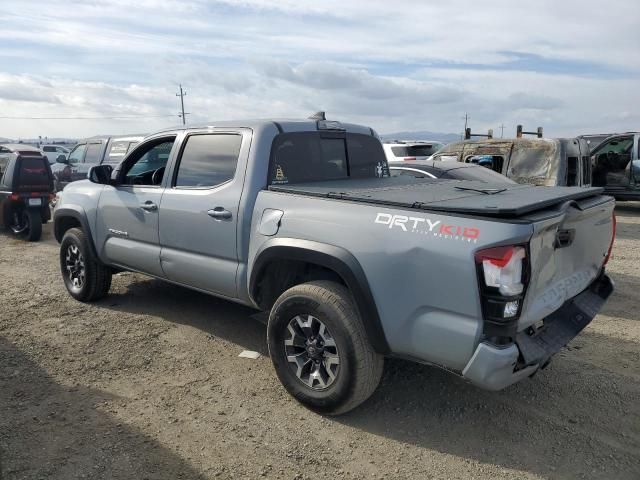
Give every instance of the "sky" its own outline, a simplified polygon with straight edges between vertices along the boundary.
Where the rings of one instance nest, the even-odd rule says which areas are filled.
[[[178,89],[181,83],[188,95],[184,98],[188,124],[247,118],[304,118],[319,110],[327,111],[327,118],[365,124],[383,134],[400,131],[462,132],[465,112],[474,133],[504,127],[504,136],[513,136],[518,123],[530,131],[541,125],[549,137],[640,129],[640,3],[628,0],[563,0],[528,2],[478,1],[221,0],[1,0],[0,17],[0,137],[83,137],[100,134],[148,133],[180,123]]]

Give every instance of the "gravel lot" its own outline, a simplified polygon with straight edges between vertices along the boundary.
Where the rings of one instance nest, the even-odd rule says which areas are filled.
[[[440,370],[396,360],[387,362],[382,384],[370,400],[350,414],[337,418],[323,418],[308,411],[289,398],[278,382],[266,353],[266,327],[250,318],[252,310],[130,273],[115,275],[111,295],[94,306],[73,301],[65,291],[58,269],[58,249],[48,224],[42,242],[30,245],[0,232],[0,479],[129,478],[133,479],[250,478],[444,478],[451,479],[576,478],[639,479],[640,468],[640,202],[618,206],[618,238],[609,270],[618,288],[600,316],[543,371],[531,379],[499,393],[483,392]],[[261,351],[259,360],[237,358],[242,349]]]

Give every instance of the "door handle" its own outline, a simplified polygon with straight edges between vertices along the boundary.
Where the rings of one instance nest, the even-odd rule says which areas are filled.
[[[142,209],[149,212],[156,211],[158,208],[157,204],[154,204],[156,203],[150,201],[146,201],[146,202],[141,204],[140,207]]]
[[[215,208],[207,211],[207,214],[211,217],[217,220],[223,220],[223,219],[227,220],[232,218],[232,213],[222,207],[217,207]]]

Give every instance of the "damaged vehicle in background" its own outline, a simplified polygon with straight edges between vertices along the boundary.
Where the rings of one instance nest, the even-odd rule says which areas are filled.
[[[476,140],[468,139],[447,145],[434,156],[432,160],[454,161],[479,164],[495,171],[519,183],[543,186],[575,186],[586,187],[592,184],[592,167],[590,157],[590,150],[586,140],[579,138],[542,138],[542,128],[538,128],[535,134],[537,138],[524,138],[522,129],[518,128],[519,137],[512,139],[499,139],[489,138]]]
[[[55,190],[60,192],[68,183],[87,178],[88,170],[93,166],[103,164],[117,165],[131,148],[141,141],[144,135],[128,135],[126,136],[115,136],[93,137],[79,141],[71,151],[66,158],[56,158],[56,162],[51,167],[54,176]]]
[[[53,197],[53,178],[48,160],[37,148],[21,144],[9,145],[2,146],[8,152],[8,161],[0,179],[0,225],[10,230],[13,234],[31,241],[36,241],[41,238],[42,230],[42,224],[50,220],[51,214],[49,203]]]
[[[630,200],[640,200],[640,132],[630,132],[611,136],[599,144],[592,152],[593,176],[593,185],[603,187],[606,194],[613,196],[619,201]]]

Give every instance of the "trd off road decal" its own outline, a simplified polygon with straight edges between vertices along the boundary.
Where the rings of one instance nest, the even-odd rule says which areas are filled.
[[[445,223],[439,220],[432,220],[428,218],[384,213],[377,213],[374,223],[385,225],[390,229],[397,229],[406,232],[424,234],[435,237],[440,238],[464,241],[471,243],[476,243],[481,231],[477,228]]]

